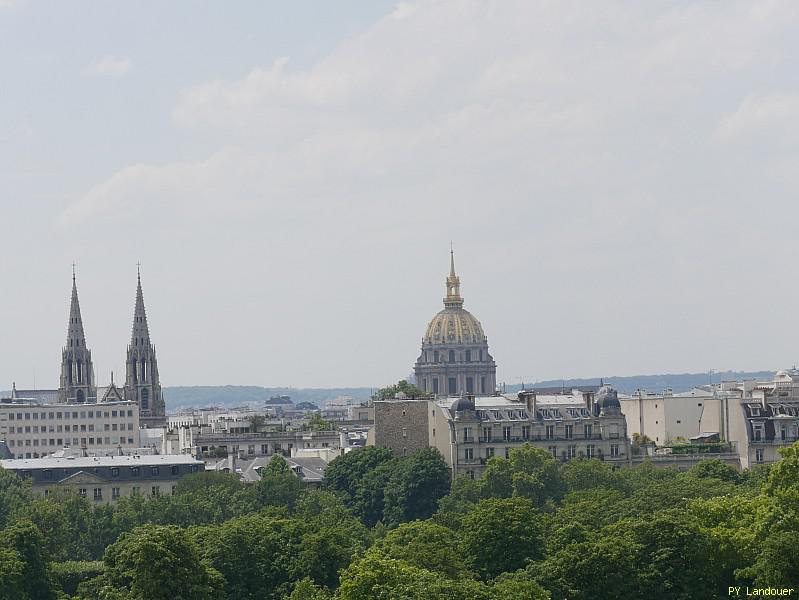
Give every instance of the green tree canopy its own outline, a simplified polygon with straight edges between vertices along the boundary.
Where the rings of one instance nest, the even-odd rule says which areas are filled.
[[[394,463],[384,495],[384,513],[387,524],[394,526],[404,522],[420,519],[427,519],[437,510],[439,500],[449,492],[451,479],[450,471],[438,450],[431,448],[418,450]]]
[[[489,499],[481,501],[462,521],[460,532],[466,557],[473,569],[487,579],[491,579],[505,572],[515,571],[525,566],[528,561],[541,558],[543,554],[542,526],[539,512],[530,499],[517,497],[515,498]]]
[[[131,600],[211,600],[220,598],[223,580],[217,571],[210,568],[201,561],[198,549],[182,528],[175,526],[144,525],[122,535],[118,541],[108,547],[104,556],[105,576],[111,587],[129,593]]]
[[[401,380],[396,384],[379,389],[373,396],[373,400],[382,400],[395,398],[398,394],[402,393],[408,398],[418,398],[426,396],[424,392],[414,385],[409,383],[405,380]]]

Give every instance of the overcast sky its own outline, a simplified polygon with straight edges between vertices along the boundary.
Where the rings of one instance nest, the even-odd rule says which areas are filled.
[[[502,381],[723,369],[781,368],[799,361],[796,345],[799,237],[799,2],[443,1],[397,2],[45,2],[0,0],[0,222],[2,226],[0,387],[56,386],[68,317],[71,265],[75,260],[85,329],[100,384],[122,371],[132,321],[137,261],[141,261],[145,297],[163,385],[238,384],[317,386],[387,384],[411,373],[426,323],[441,307],[452,239],[466,307],[482,321]]]

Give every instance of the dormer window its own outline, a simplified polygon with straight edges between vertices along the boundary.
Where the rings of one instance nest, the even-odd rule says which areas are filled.
[[[760,407],[756,405],[751,405],[750,407],[752,417],[753,416],[760,416]]]

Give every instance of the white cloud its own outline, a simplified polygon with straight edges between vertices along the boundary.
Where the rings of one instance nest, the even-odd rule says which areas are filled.
[[[100,77],[111,77],[116,78],[121,77],[127,74],[132,66],[132,60],[129,58],[122,58],[111,55],[106,55],[89,65],[83,69],[83,74],[87,76]]]
[[[786,80],[793,72],[799,3],[529,1],[408,2],[308,67],[295,66],[288,58],[277,59],[235,81],[215,80],[190,87],[180,95],[172,115],[179,134],[217,148],[207,158],[127,166],[90,190],[64,213],[65,225],[108,223],[115,237],[123,226],[135,224],[144,244],[157,244],[164,233],[201,239],[194,252],[213,263],[224,255],[204,242],[223,238],[227,248],[261,276],[247,280],[247,295],[274,299],[268,281],[294,282],[286,315],[263,337],[289,341],[309,331],[339,331],[358,350],[375,343],[363,319],[381,320],[381,340],[407,340],[412,353],[418,336],[407,328],[423,326],[407,307],[439,282],[440,260],[430,258],[454,239],[473,260],[463,268],[468,301],[480,307],[506,378],[530,372],[529,361],[542,376],[608,370],[619,372],[696,368],[713,351],[714,364],[734,364],[738,346],[730,326],[742,314],[740,305],[724,300],[697,325],[697,303],[740,275],[735,265],[779,265],[778,248],[747,244],[762,214],[774,210],[788,220],[799,216],[781,177],[795,165],[797,155],[771,146],[772,132],[793,130],[799,103]],[[381,373],[371,382],[389,381],[385,369],[412,363],[406,346],[379,357],[363,356],[335,367]],[[290,378],[301,380],[302,350],[284,346],[267,357]],[[697,327],[717,337],[714,348],[684,345]],[[318,355],[339,356],[341,339],[330,333],[318,349]],[[347,298],[336,298],[336,287],[325,287],[325,303],[316,296],[318,281],[347,287]],[[386,281],[400,271],[402,294],[385,294]],[[515,294],[499,293],[488,280],[514,283]],[[547,352],[528,347],[528,333],[545,341]],[[650,353],[638,351],[646,336],[660,340]],[[597,357],[596,346],[607,350],[607,332],[614,333],[613,351]],[[250,325],[262,317],[262,311],[239,317]],[[351,309],[350,294],[358,299],[366,314]],[[345,372],[338,381],[356,381],[358,372]],[[755,145],[749,138],[759,131],[769,132]]]
[[[717,136],[720,141],[736,142],[749,141],[756,138],[773,146],[777,143],[793,145],[795,149],[799,142],[799,91],[788,91],[780,90],[750,95],[743,99],[737,110],[723,117],[717,131]]]

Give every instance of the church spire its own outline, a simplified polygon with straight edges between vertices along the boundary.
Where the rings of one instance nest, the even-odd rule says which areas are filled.
[[[59,401],[63,403],[83,403],[96,401],[96,390],[94,382],[94,374],[91,353],[86,344],[76,282],[75,266],[73,262],[73,280],[69,320],[66,344],[63,348],[59,392]]]
[[[76,281],[75,266],[73,263],[73,281],[67,340],[66,347],[85,347],[85,336],[83,327]]]
[[[444,298],[444,304],[445,308],[462,308],[463,304],[463,300],[460,294],[460,281],[455,272],[454,261],[454,251],[451,246],[451,256],[450,273],[446,280],[446,298]]]
[[[142,290],[140,270],[140,266],[137,270],[137,285],[131,342],[127,349],[126,368],[126,376],[124,392],[125,400],[138,402],[141,423],[145,427],[155,426],[159,427],[165,425],[165,404],[162,396],[155,349],[151,342]]]
[[[140,265],[137,265],[137,288],[133,322],[131,344],[133,346],[144,346],[150,344],[149,330],[147,320],[141,283],[140,269]]]

